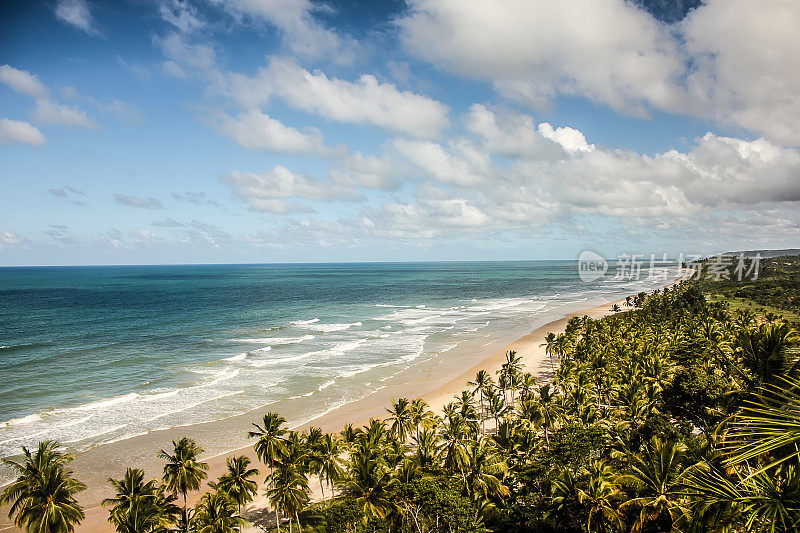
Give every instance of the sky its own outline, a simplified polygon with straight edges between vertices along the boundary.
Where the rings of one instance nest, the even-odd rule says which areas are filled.
[[[800,247],[800,14],[797,0],[385,0],[50,0],[0,3],[0,265],[30,265],[573,259],[586,249],[610,258],[625,254],[709,254],[729,250]]]

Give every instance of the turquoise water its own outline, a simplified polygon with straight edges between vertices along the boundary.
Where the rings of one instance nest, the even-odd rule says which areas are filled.
[[[0,458],[44,438],[58,439],[79,449],[115,441],[150,431],[233,416],[287,398],[318,395],[320,411],[364,396],[398,372],[431,357],[440,356],[459,343],[485,338],[567,303],[598,303],[665,283],[662,279],[639,281],[614,280],[611,275],[590,284],[580,283],[574,262],[511,262],[491,263],[337,264],[19,268],[0,268]]]

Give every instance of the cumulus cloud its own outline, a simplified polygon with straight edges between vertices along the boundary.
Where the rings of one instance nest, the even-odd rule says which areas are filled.
[[[6,84],[15,91],[37,98],[46,96],[48,92],[46,87],[40,81],[37,76],[26,71],[17,69],[7,64],[0,66],[0,83]]]
[[[326,57],[341,63],[349,63],[354,58],[359,46],[353,39],[326,27],[317,20],[314,14],[317,11],[327,9],[324,5],[307,0],[213,0],[237,18],[248,17],[254,21],[265,22],[275,27],[282,32],[284,42],[294,54],[310,59]]]
[[[227,94],[247,107],[266,105],[270,98],[278,98],[293,108],[344,123],[373,125],[414,137],[436,137],[448,124],[448,108],[444,104],[422,95],[399,89],[393,84],[380,82],[372,75],[364,74],[355,81],[332,78],[320,71],[310,72],[291,60],[273,57],[268,66],[260,69],[254,77],[238,74],[230,74],[226,83]]]
[[[27,122],[3,118],[0,121],[0,144],[13,143],[18,143],[27,144],[33,146],[41,146],[45,144],[46,140],[42,133],[35,127]]]
[[[567,2],[550,2],[546,0],[500,0],[490,3],[474,0],[411,0],[409,13],[397,21],[405,47],[418,57],[458,75],[489,82],[504,97],[542,109],[560,95],[583,97],[622,113],[645,117],[652,109],[712,118],[722,123],[743,127],[778,144],[800,145],[800,76],[800,56],[792,51],[800,49],[800,3],[790,0],[755,2],[748,0],[706,0],[682,21],[667,26],[633,3],[625,0],[574,0]]]
[[[114,197],[116,202],[123,205],[140,208],[153,209],[163,209],[164,207],[163,203],[158,199],[151,197],[144,198],[140,197],[121,194],[115,194]]]
[[[543,0],[503,0],[489,3],[478,0],[411,0],[409,14],[398,21],[403,42],[412,53],[436,65],[468,77],[490,81],[498,92],[507,97],[542,108],[559,94],[579,95],[610,106],[620,112],[643,116],[650,104],[664,109],[675,104],[675,87],[684,69],[675,44],[667,28],[631,3],[623,0],[576,0],[569,2],[551,2]]]
[[[286,125],[264,113],[257,110],[251,110],[241,113],[234,117],[227,114],[221,114],[216,124],[218,130],[241,146],[247,149],[272,153],[298,154],[302,153],[317,154],[329,153],[331,151],[325,147],[321,132],[314,128],[306,128],[305,133]]]
[[[800,54],[796,53],[800,48],[800,3],[790,0],[775,0],[767,2],[754,2],[747,0],[708,0],[704,5],[692,11],[682,23],[681,28],[694,66],[688,81],[695,113],[710,115],[725,123],[732,123],[762,134],[774,142],[800,146]]]
[[[94,130],[101,129],[93,117],[77,107],[61,104],[48,99],[39,99],[35,108],[32,114],[35,120],[41,123],[48,124],[48,123],[64,125],[72,127],[82,127]]]
[[[55,14],[57,19],[67,24],[75,27],[85,32],[90,35],[98,35],[99,32],[95,25],[94,19],[90,11],[88,4],[85,0],[59,0],[56,5],[55,10]]]
[[[293,209],[284,199],[296,198],[321,201],[330,201],[339,199],[360,200],[361,196],[354,190],[313,176],[296,174],[283,166],[277,165],[271,170],[259,173],[233,171],[222,179],[231,186],[235,195],[254,211],[264,211],[279,214],[287,214]]]

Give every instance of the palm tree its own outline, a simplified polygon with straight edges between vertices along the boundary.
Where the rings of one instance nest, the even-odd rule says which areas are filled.
[[[165,514],[158,504],[150,499],[137,499],[124,511],[110,516],[109,520],[114,526],[117,533],[167,533],[171,531],[170,526],[170,518],[166,518]],[[173,505],[178,513],[179,509]]]
[[[410,406],[412,422],[416,429],[416,436],[418,437],[423,428],[431,427],[436,419],[434,413],[429,408],[428,403],[418,397],[412,401]]]
[[[299,519],[299,513],[308,502],[310,489],[305,475],[294,463],[283,463],[276,466],[270,475],[270,487],[266,493],[271,505],[275,511],[278,527],[280,531],[279,512],[289,517],[290,529],[291,530],[291,516],[296,518],[299,530],[302,531]]]
[[[770,457],[762,470],[775,466],[797,455],[796,449],[800,443],[800,378],[777,378],[776,384],[769,384],[761,388],[755,396],[745,402],[744,409],[732,420],[726,440],[726,448],[730,455],[728,464],[737,464],[760,457]]]
[[[585,489],[578,488],[578,500],[581,504],[588,505],[589,513],[586,525],[589,532],[604,533],[609,530],[609,526],[617,530],[622,530],[622,521],[616,506],[624,497],[616,483],[611,480],[614,476],[613,468],[600,459],[592,462],[586,472],[588,476],[588,482]]]
[[[236,502],[229,494],[223,491],[216,491],[214,492],[205,494],[202,498],[196,510],[194,521],[197,533],[235,533],[237,527],[241,527],[246,521],[237,515]]]
[[[487,395],[487,391],[493,388],[494,384],[491,375],[485,370],[479,370],[476,375],[475,382],[468,382],[468,385],[474,387],[473,392],[478,392],[480,396],[480,407],[481,411],[480,415],[481,425],[481,433],[485,432],[485,425],[486,411],[484,401]]]
[[[164,488],[152,480],[145,482],[143,470],[128,468],[121,480],[108,479],[115,489],[115,496],[102,500],[102,505],[111,507],[109,522],[113,523],[117,531],[123,533],[155,533],[167,531],[180,510],[174,503],[176,496],[164,493]]]
[[[752,472],[748,469],[735,469],[733,480],[723,471],[715,469],[708,472],[700,471],[687,475],[686,486],[692,490],[692,516],[697,524],[701,524],[706,517],[711,517],[711,523],[729,521],[741,526],[741,530],[751,532],[780,533],[796,531],[800,523],[800,510],[797,503],[800,499],[800,471],[796,460],[773,473],[762,472]]]
[[[550,383],[546,383],[539,388],[538,393],[535,397],[535,403],[538,409],[538,420],[539,424],[544,430],[545,441],[549,444],[549,429],[553,427],[558,415],[558,405],[556,401],[556,394],[551,389]]]
[[[423,470],[431,470],[439,466],[439,440],[438,436],[434,430],[425,428],[413,438],[416,451],[414,458],[418,466]]]
[[[617,478],[618,483],[633,487],[640,495],[627,501],[620,506],[621,511],[635,513],[633,533],[646,530],[650,525],[657,524],[669,531],[674,525],[678,517],[685,514],[687,510],[681,501],[685,477],[693,471],[696,467],[686,467],[687,453],[687,446],[680,442],[655,439],[651,445],[647,446],[643,453],[625,452],[630,472]]]
[[[491,446],[490,441],[485,437],[481,437],[469,445],[466,450],[466,466],[465,479],[468,493],[475,499],[480,495],[485,498],[493,497],[498,498],[509,495],[509,490],[502,482],[504,475],[508,469],[506,464],[501,454]]]
[[[168,490],[175,494],[181,494],[184,500],[183,515],[182,519],[185,530],[189,531],[188,492],[199,489],[202,482],[206,477],[208,468],[207,464],[198,460],[198,456],[204,452],[193,440],[184,437],[177,442],[173,441],[173,453],[171,454],[161,449],[159,456],[167,461],[163,469],[163,480]]]
[[[340,440],[336,435],[326,434],[322,442],[320,450],[321,459],[320,479],[324,478],[331,487],[332,491],[333,483],[339,480],[343,474],[342,462],[340,457],[344,451]],[[323,490],[323,500],[325,499]]]
[[[411,407],[411,404],[407,398],[401,398],[393,403],[391,409],[386,409],[390,416],[391,425],[390,428],[395,437],[402,442],[406,442],[411,431],[414,426],[413,418],[414,414]]]
[[[4,463],[16,471],[20,476],[6,487],[0,497],[0,504],[10,504],[8,516],[13,519],[15,525],[29,532],[65,533],[73,531],[76,524],[80,524],[85,516],[74,495],[86,489],[85,485],[71,477],[72,473],[68,466],[73,459],[72,455],[61,452],[59,444],[53,441],[44,441],[39,443],[35,454],[23,446],[24,461],[20,462],[4,459]]]
[[[792,357],[792,349],[800,340],[797,333],[787,324],[770,324],[766,323],[761,325],[756,329],[748,329],[741,332],[737,341],[738,347],[737,352],[740,356],[743,377],[751,388],[773,382],[776,376],[782,373],[792,375],[798,371],[798,361],[796,356]]]
[[[517,356],[516,351],[508,351],[505,353],[506,361],[501,367],[500,371],[498,372],[500,377],[499,382],[505,393],[505,389],[509,388],[511,392],[511,398],[509,403],[513,405],[515,392],[515,383],[521,372],[521,368],[524,366],[521,361],[521,357]]]
[[[257,492],[258,484],[252,478],[258,475],[259,471],[254,468],[249,468],[251,461],[247,456],[235,456],[227,458],[227,473],[221,476],[216,484],[216,488],[227,494],[237,505],[237,513],[241,514],[242,506],[247,504],[252,501]]]
[[[287,431],[283,426],[287,420],[276,413],[270,412],[263,416],[263,425],[251,424],[257,429],[248,432],[248,437],[258,439],[254,447],[257,457],[266,465],[272,468],[285,456],[286,452],[285,441],[284,436]]]
[[[343,494],[355,500],[356,504],[363,514],[363,522],[365,526],[371,519],[383,519],[393,510],[395,506],[391,499],[389,491],[392,481],[389,471],[377,450],[373,447],[368,446],[357,449],[350,457],[349,474],[341,484]]]

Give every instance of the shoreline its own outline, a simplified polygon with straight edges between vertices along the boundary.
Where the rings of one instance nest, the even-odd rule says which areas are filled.
[[[391,399],[403,397],[424,399],[434,412],[441,413],[443,406],[455,398],[480,369],[495,373],[505,361],[505,353],[512,349],[521,357],[525,370],[540,379],[551,372],[542,342],[547,333],[561,333],[570,318],[586,316],[596,319],[612,314],[611,307],[624,304],[625,297],[596,306],[562,313],[559,318],[551,319],[531,330],[530,326],[485,344],[481,349],[473,347],[468,367],[448,376],[434,376],[437,368],[428,369],[428,380],[423,382],[407,382],[385,387],[355,401],[334,407],[311,419],[292,426],[293,430],[304,430],[311,426],[319,427],[326,432],[339,432],[348,422],[359,427],[371,419],[383,417]],[[84,506],[86,517],[75,531],[114,531],[108,520],[108,510],[99,505],[108,476],[119,477],[127,466],[136,466],[125,460],[124,443],[117,453],[106,454],[105,461],[95,463],[93,459],[103,455],[102,447],[94,448],[80,454],[73,466],[77,477],[86,483],[89,488],[78,501]],[[209,465],[208,477],[201,489],[190,495],[189,504],[194,505],[207,488],[207,482],[215,479],[225,472],[227,458],[234,455],[245,455],[253,461],[253,465],[262,471],[256,479],[261,486],[266,473],[265,469],[255,457],[252,444],[202,458]],[[211,430],[203,426],[213,426],[215,421],[166,430],[159,435],[150,434],[132,438],[127,441],[168,441],[178,435],[197,436]],[[246,515],[267,505],[264,495],[260,495],[243,510]],[[258,421],[265,410],[260,408],[232,418]],[[4,513],[0,520],[0,531],[13,531]],[[310,479],[313,500],[320,497],[319,485]],[[107,465],[87,474],[86,466],[103,462]],[[661,288],[674,286],[690,274],[665,284]],[[145,469],[147,477],[157,477],[161,473]],[[250,427],[250,422],[240,424],[242,433]],[[151,447],[154,457],[160,447]],[[105,468],[112,465],[117,468]]]

